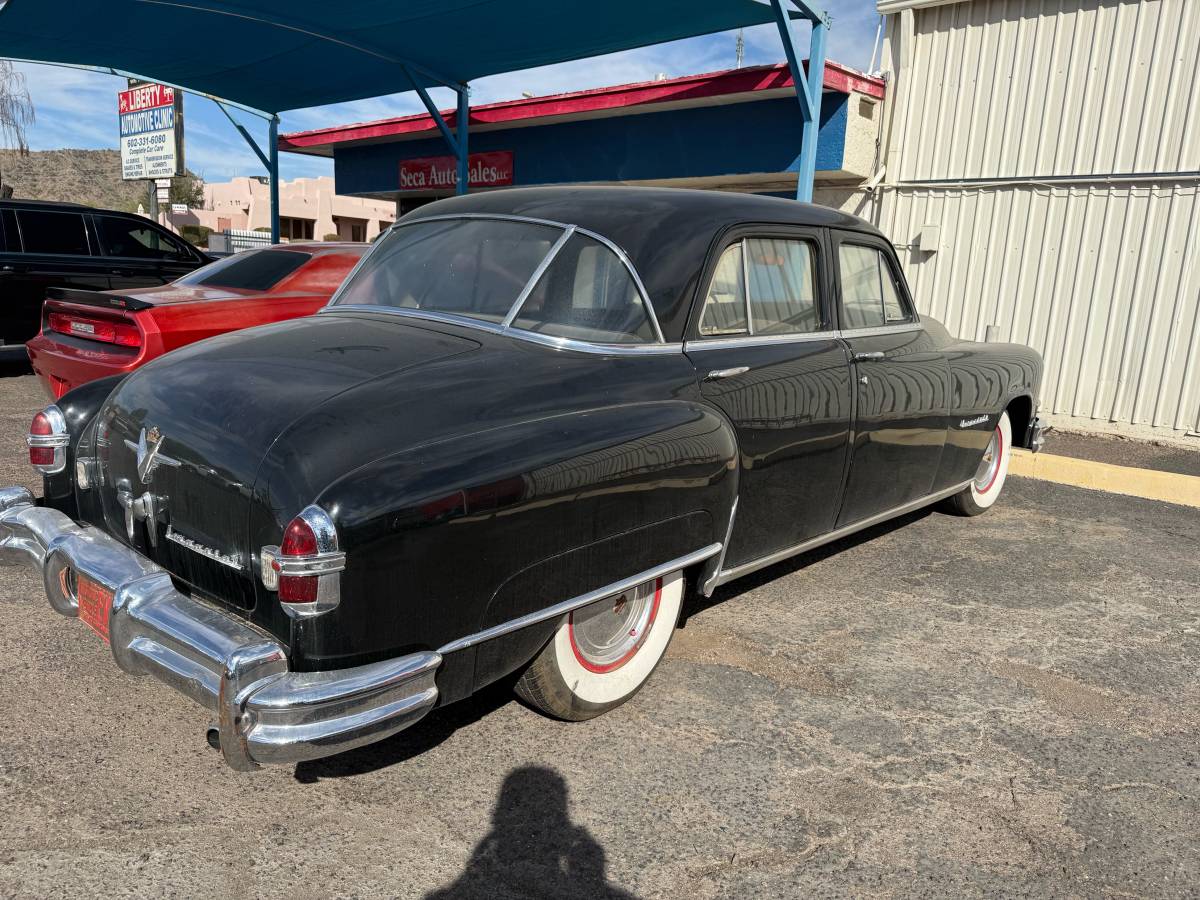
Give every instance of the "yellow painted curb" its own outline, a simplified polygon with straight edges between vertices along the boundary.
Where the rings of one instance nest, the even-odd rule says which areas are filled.
[[[1009,473],[1016,476],[1028,477],[1062,484],[1200,508],[1200,477],[1123,466],[1014,449],[1010,458]]]

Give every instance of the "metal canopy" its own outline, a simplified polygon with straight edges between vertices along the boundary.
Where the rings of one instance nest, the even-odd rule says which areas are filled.
[[[112,67],[272,112],[352,100],[412,89],[411,76],[421,87],[462,85],[473,79],[751,25],[774,22],[772,7],[754,0],[611,0],[580,5],[554,0],[365,0],[335,4],[322,0],[241,0],[232,4],[210,0],[7,0],[0,8],[0,56],[40,61]]]
[[[0,0],[0,57],[104,70],[145,78],[234,104],[269,120],[271,145],[264,154],[243,127],[234,124],[269,170],[272,191],[272,241],[279,241],[277,113],[415,89],[457,159],[458,191],[465,194],[469,181],[468,132],[469,80],[774,21],[783,39],[805,123],[797,196],[808,200],[811,195],[827,18],[810,0],[612,0],[597,4],[576,4],[553,0],[364,0],[333,5],[324,0],[244,0],[234,3],[200,0]],[[808,19],[813,25],[808,81],[799,62],[791,27],[792,18]],[[453,131],[429,96],[427,87],[446,86],[458,94]]]

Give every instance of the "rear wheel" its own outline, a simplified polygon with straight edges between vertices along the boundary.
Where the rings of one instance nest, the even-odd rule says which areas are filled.
[[[596,602],[566,615],[555,634],[522,675],[515,688],[522,699],[550,716],[575,721],[593,718],[625,702],[643,686],[664,655],[678,620],[684,592],[684,578],[680,571]]]
[[[948,499],[947,504],[952,511],[965,516],[979,515],[992,506],[998,497],[1006,480],[1012,443],[1009,417],[1006,411],[1001,416],[984,453],[973,480],[964,490]]]

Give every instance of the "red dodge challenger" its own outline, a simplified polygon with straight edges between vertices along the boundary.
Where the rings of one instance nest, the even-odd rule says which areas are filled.
[[[141,289],[101,292],[52,287],[44,304],[41,332],[26,344],[32,367],[54,399],[85,382],[111,375],[124,374],[173,349],[226,332],[311,314],[323,306],[370,245],[343,243],[294,243],[238,253],[196,270],[169,284]]]

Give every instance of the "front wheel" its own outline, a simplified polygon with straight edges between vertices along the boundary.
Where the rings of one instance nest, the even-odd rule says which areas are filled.
[[[973,480],[963,491],[947,499],[947,504],[952,511],[965,516],[980,515],[994,504],[1004,485],[1007,475],[1012,444],[1009,415],[1005,412],[1001,416],[985,451]]]
[[[664,655],[678,620],[684,592],[683,572],[676,572],[568,613],[551,640],[530,664],[514,687],[521,699],[547,714],[565,720],[577,721],[593,718],[627,701],[644,685]]]

